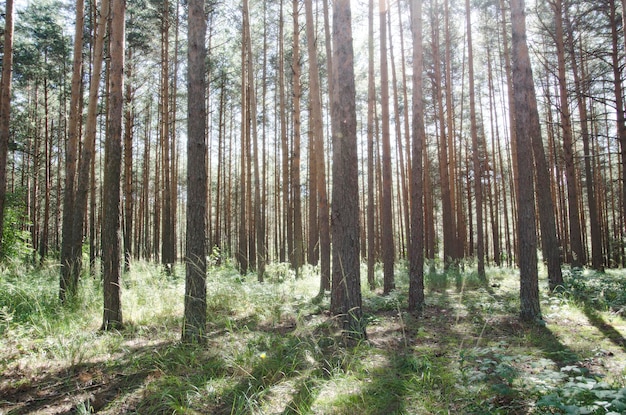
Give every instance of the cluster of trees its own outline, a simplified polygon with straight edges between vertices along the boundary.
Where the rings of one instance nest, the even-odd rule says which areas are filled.
[[[0,162],[0,209],[22,211],[22,221],[12,225],[28,232],[34,263],[51,257],[61,262],[60,300],[74,295],[83,267],[83,249],[89,250],[89,270],[100,257],[105,284],[105,329],[122,323],[119,295],[120,263],[128,268],[133,258],[160,262],[168,271],[184,257],[187,267],[185,334],[190,342],[202,334],[207,250],[235,259],[242,273],[254,272],[262,282],[268,261],[289,262],[297,275],[304,263],[319,265],[321,293],[332,288],[331,309],[345,318],[346,332],[364,334],[360,319],[360,259],[367,259],[368,285],[376,289],[375,266],[382,261],[384,294],[394,289],[394,265],[399,257],[410,261],[410,310],[420,310],[423,304],[423,271],[425,262],[456,268],[471,259],[484,279],[486,263],[521,267],[522,318],[533,319],[540,315],[537,297],[537,249],[540,245],[553,289],[561,282],[561,263],[600,269],[625,265],[626,133],[622,71],[626,41],[622,18],[624,6],[613,1],[550,0],[525,11],[524,1],[382,0],[350,5],[348,0],[293,0],[227,2],[159,0],[78,0],[70,5],[57,0],[31,3],[20,11],[13,31],[13,1],[7,0],[4,15],[2,93],[0,97]],[[5,193],[21,196],[5,208]]]

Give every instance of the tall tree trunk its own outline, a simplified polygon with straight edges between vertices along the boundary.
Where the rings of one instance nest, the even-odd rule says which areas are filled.
[[[132,87],[131,83],[132,75],[132,47],[126,48],[126,74],[127,80],[125,86],[125,101],[123,150],[124,168],[124,173],[123,177],[124,183],[123,189],[124,197],[124,204],[123,208],[124,212],[123,244],[124,258],[124,270],[129,271],[132,258],[132,236],[133,214],[133,170],[132,166],[133,162],[132,136],[134,117],[132,106]]]
[[[483,189],[482,185],[483,171],[482,149],[479,144],[478,129],[476,117],[475,100],[474,71],[471,17],[470,1],[465,0],[468,53],[468,65],[470,117],[472,144],[474,180],[474,186],[476,209],[476,253],[478,268],[478,275],[481,280],[485,280],[484,241],[483,218]]]
[[[43,162],[44,166],[44,207],[43,220],[41,232],[41,236],[38,248],[39,250],[39,261],[40,265],[43,265],[48,249],[49,229],[50,207],[51,173],[51,155],[52,139],[50,135],[50,129],[54,130],[54,124],[52,121],[52,128],[49,128],[48,111],[48,89],[47,80],[44,78],[44,100],[45,114],[44,127],[44,158]]]
[[[75,256],[72,245],[73,219],[73,212],[75,208],[75,187],[76,161],[80,137],[80,127],[82,115],[81,101],[82,79],[82,59],[84,12],[84,0],[76,0],[76,19],[71,94],[69,131],[65,161],[65,181],[63,201],[63,213],[61,259],[60,300],[64,302],[76,294],[77,287],[80,271],[74,261]]]
[[[170,110],[170,79],[169,38],[170,18],[169,9],[170,7],[169,0],[163,0],[162,6],[163,8],[161,42],[162,42],[161,83],[161,108],[162,112],[161,119],[161,147],[162,153],[161,158],[163,195],[162,196],[162,204],[163,208],[162,215],[161,262],[165,267],[167,272],[171,272],[172,267],[175,261],[174,254],[173,216],[172,201],[171,141],[170,126],[171,117]]]
[[[452,53],[453,43],[451,39],[450,14],[449,6],[450,0],[444,0],[445,28],[445,90],[446,112],[447,140],[446,146],[449,159],[447,163],[448,167],[448,172],[447,177],[449,188],[449,196],[451,213],[449,220],[453,221],[448,225],[450,236],[453,236],[453,244],[450,251],[450,255],[456,267],[463,257],[465,249],[466,239],[465,230],[461,228],[465,220],[461,203],[457,199],[457,195],[461,194],[460,190],[457,190],[457,177],[456,173],[457,165],[457,161],[455,147],[455,130],[454,121],[455,113],[453,96],[452,77]]]
[[[293,88],[293,147],[291,159],[291,186],[293,201],[293,205],[294,249],[292,261],[292,266],[298,277],[303,261],[303,243],[302,222],[300,168],[300,128],[301,122],[300,118],[301,82],[300,78],[301,70],[299,46],[299,35],[300,27],[298,22],[299,6],[299,0],[293,0],[293,20],[294,28],[292,58]]]
[[[574,43],[574,31],[572,27],[572,23],[566,9],[565,14],[567,33],[567,45],[569,52],[574,80],[575,93],[577,101],[580,121],[581,135],[583,143],[583,147],[585,175],[585,181],[589,211],[589,220],[591,236],[592,253],[591,264],[594,269],[599,270],[603,270],[602,241],[601,234],[601,229],[594,187],[594,176],[591,163],[590,141],[589,130],[589,121],[587,107],[585,100],[585,91],[583,91],[584,73],[582,79],[577,60]]]
[[[453,133],[450,131],[446,133],[446,122],[444,114],[442,80],[440,56],[439,31],[439,22],[434,10],[431,15],[432,27],[432,41],[433,55],[435,58],[433,71],[434,83],[433,87],[435,92],[437,118],[439,130],[438,145],[439,171],[441,183],[443,242],[443,246],[444,266],[447,268],[455,257],[456,247],[456,227],[453,212],[452,198],[450,192],[449,164],[450,162],[447,135]]]
[[[376,98],[375,83],[374,52],[374,0],[369,0],[368,25],[368,101],[367,124],[367,190],[368,198],[366,221],[367,253],[367,279],[370,290],[374,290],[376,286],[375,276],[376,254],[376,231],[375,222],[376,212],[374,159],[375,115]]]
[[[9,127],[10,123],[10,108],[13,58],[13,35],[14,23],[13,0],[6,0],[5,7],[5,22],[3,52],[2,75],[0,89],[0,252],[4,252],[4,247],[2,239],[2,231],[4,228],[4,217],[7,183],[6,173],[7,169],[8,148],[10,133]]]
[[[354,57],[352,43],[351,12],[349,0],[334,0],[333,5],[333,98],[331,103],[333,114],[333,175],[332,198],[333,281],[332,285],[331,308],[334,314],[340,317],[344,334],[350,344],[366,337],[365,326],[363,321],[360,280],[359,241],[360,236],[359,225],[359,205],[356,107],[356,93],[354,73]]]
[[[306,26],[307,43],[309,60],[309,73],[311,109],[311,125],[310,130],[312,147],[309,151],[313,154],[311,161],[315,166],[315,185],[317,204],[315,211],[316,215],[315,221],[318,229],[318,238],[313,237],[316,245],[319,240],[320,272],[320,293],[330,289],[330,237],[328,199],[326,189],[324,134],[323,127],[319,67],[316,44],[316,37],[313,16],[313,7],[312,0],[305,0]]]
[[[617,138],[619,143],[620,153],[621,179],[622,184],[621,195],[621,209],[620,222],[626,222],[626,117],[624,113],[624,106],[622,86],[620,58],[618,50],[618,34],[617,30],[618,26],[616,9],[614,0],[609,0],[610,10],[610,22],[612,37],[612,58],[613,78],[615,102]],[[623,231],[620,231],[618,238],[623,236]]]
[[[285,70],[284,35],[284,25],[283,2],[280,2],[279,25],[279,66],[278,70],[279,84],[280,131],[282,160],[282,179],[283,211],[284,215],[283,222],[283,233],[286,239],[287,251],[287,255],[281,255],[281,261],[287,260],[291,261],[294,243],[293,238],[293,210],[290,208],[291,204],[291,192],[289,166],[289,150],[287,128],[285,78],[284,74]],[[284,250],[284,242],[282,246]]]
[[[563,153],[565,165],[567,184],[570,239],[570,244],[573,256],[572,261],[572,266],[577,267],[583,266],[586,262],[586,256],[583,248],[582,237],[581,222],[579,208],[579,203],[578,188],[574,155],[573,135],[571,121],[571,115],[569,107],[569,96],[566,78],[565,56],[563,22],[563,6],[561,0],[555,0],[552,6],[555,14],[555,40],[557,51],[560,109],[563,144]]]
[[[109,16],[109,0],[103,0],[100,7],[100,20],[94,29],[95,33],[92,74],[90,82],[85,135],[79,162],[75,206],[73,214],[73,221],[72,242],[75,255],[74,260],[82,268],[82,245],[87,207],[90,184],[90,171],[94,158],[97,128],[98,94],[102,70],[104,42],[104,37]]]
[[[396,174],[399,189],[396,196],[397,198],[398,213],[397,217],[399,222],[398,227],[400,230],[398,237],[399,257],[406,258],[406,245],[405,241],[409,238],[410,232],[410,224],[409,201],[408,190],[407,186],[408,182],[406,174],[405,154],[402,141],[402,124],[400,118],[400,97],[397,78],[392,34],[391,17],[388,11],[389,17],[386,19],[389,43],[389,54],[392,78],[394,119],[396,136],[397,153],[398,159]],[[402,30],[401,20],[399,23],[399,29]],[[410,153],[410,147],[407,145],[407,152]]]
[[[247,6],[247,2],[244,2],[242,11],[243,17],[244,34],[242,34],[241,67],[241,143],[239,200],[240,198],[239,215],[239,221],[238,244],[237,254],[240,271],[242,275],[246,274],[250,265],[250,256],[248,240],[248,216],[247,212],[248,190],[248,166],[250,137],[249,134],[249,114],[248,95],[250,90],[247,85],[249,81],[247,74],[248,69],[247,54],[247,44],[248,38],[245,36],[246,28],[249,24]]]
[[[120,188],[122,153],[123,76],[124,67],[125,11],[125,2],[121,0],[111,0],[111,14],[110,51],[110,89],[109,120],[105,145],[105,160],[103,196],[102,248],[104,307],[102,330],[119,329],[123,323],[122,317],[120,279],[121,270],[120,257]]]
[[[394,234],[392,204],[392,187],[391,156],[389,114],[389,80],[387,58],[387,32],[386,28],[387,10],[386,0],[379,0],[380,43],[381,75],[381,101],[382,143],[382,176],[381,223],[382,241],[383,275],[384,279],[383,290],[384,294],[388,294],[395,288],[394,271],[394,262],[395,258],[393,232]]]
[[[204,0],[189,0],[188,45],[188,100],[187,181],[188,185],[185,264],[186,278],[184,303],[185,307],[182,337],[184,343],[203,343],[206,330],[206,241],[207,173],[206,158],[207,154],[206,135],[206,81],[205,77],[206,67],[206,22],[204,6]]]
[[[525,9],[524,0],[511,0],[512,48],[513,61],[512,70],[512,82],[514,89],[514,106],[515,104],[518,174],[518,191],[517,195],[518,203],[518,238],[519,248],[521,319],[527,321],[532,321],[541,318],[538,287],[537,250],[533,186],[533,159],[531,147],[533,135],[540,136],[541,132],[531,67],[526,38]]]
[[[408,310],[414,312],[422,312],[424,305],[424,225],[423,202],[423,152],[425,137],[423,100],[423,56],[422,23],[422,0],[411,0],[411,24],[413,44],[413,85],[412,108],[412,162],[410,187],[411,203],[411,217],[409,255],[409,295]]]
[[[323,127],[321,117],[321,107],[319,85],[319,69],[317,64],[316,37],[313,16],[313,7],[311,1],[305,0],[305,24],[307,48],[307,52],[309,59],[309,81],[310,85],[309,96],[309,107],[310,115],[308,131],[308,143],[309,147],[308,156],[308,164],[309,168],[308,181],[308,226],[307,237],[308,241],[307,254],[307,263],[310,265],[317,265],[319,261],[319,233],[318,210],[318,176],[316,159],[319,151],[316,147],[319,134],[323,134]]]
[[[250,255],[256,254],[255,261],[258,281],[263,282],[265,270],[266,259],[265,236],[265,218],[262,214],[261,193],[262,181],[261,172],[259,166],[259,141],[257,125],[257,108],[255,85],[254,81],[253,60],[250,27],[247,23],[244,28],[244,34],[247,38],[245,43],[247,48],[246,55],[247,61],[248,93],[248,111],[250,122],[249,126],[250,130],[249,137],[251,141],[253,153],[252,154],[254,173],[254,211],[249,213],[254,213],[254,236],[257,238],[252,242],[257,245],[255,250],[251,249]],[[249,16],[248,5],[248,1],[244,0],[244,8],[246,16]],[[250,193],[249,198],[253,198]]]

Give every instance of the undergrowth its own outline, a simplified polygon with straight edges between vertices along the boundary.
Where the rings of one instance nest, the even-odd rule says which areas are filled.
[[[386,296],[363,289],[363,305],[369,339],[347,349],[336,323],[329,311],[329,295],[318,296],[319,269],[305,266],[297,280],[287,264],[270,264],[264,284],[257,282],[255,274],[240,275],[231,263],[214,261],[207,275],[207,345],[191,347],[179,344],[185,269],[180,266],[167,273],[155,265],[138,262],[123,277],[124,331],[100,333],[102,287],[99,277],[82,276],[78,299],[63,308],[58,302],[58,268],[50,264],[38,269],[6,267],[0,271],[0,373],[0,413],[51,412],[169,414],[173,413],[250,414],[454,414],[613,414],[626,412],[625,324],[620,315],[626,301],[622,272],[566,271],[564,287],[550,296],[542,279],[542,304],[546,325],[522,325],[517,318],[519,308],[517,272],[506,268],[488,268],[488,283],[482,282],[471,266],[444,271],[431,266],[425,276],[426,306],[422,316],[406,313],[408,277],[406,262],[396,266],[396,289]],[[379,287],[382,273],[376,272]]]

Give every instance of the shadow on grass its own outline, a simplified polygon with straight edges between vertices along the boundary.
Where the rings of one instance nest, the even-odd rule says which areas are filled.
[[[154,369],[149,365],[140,362],[150,360],[153,354],[171,347],[171,344],[162,344],[157,346],[144,346],[129,349],[115,360],[113,365],[104,365],[100,363],[85,363],[62,367],[52,371],[48,371],[43,377],[37,377],[27,382],[23,382],[17,387],[10,386],[0,390],[0,394],[3,398],[3,404],[8,407],[8,414],[14,415],[31,413],[42,410],[51,411],[55,413],[74,413],[81,407],[89,411],[98,412],[121,396],[131,394],[144,385],[148,377]]]
[[[614,344],[619,347],[626,352],[626,338],[616,329],[610,324],[605,321],[603,317],[596,309],[592,307],[587,304],[584,304],[583,309],[584,314],[588,319],[591,324],[595,327],[608,339]]]
[[[298,415],[310,413],[312,405],[319,393],[319,385],[320,381],[316,378],[312,377],[306,379],[298,384],[296,391],[291,401],[287,405],[285,409],[282,413],[282,415]]]

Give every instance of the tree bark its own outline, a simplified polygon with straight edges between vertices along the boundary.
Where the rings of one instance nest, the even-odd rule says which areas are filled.
[[[319,235],[315,243],[319,243],[320,283],[320,293],[330,289],[330,236],[328,199],[326,187],[324,135],[322,115],[321,92],[318,60],[314,27],[312,0],[305,0],[307,46],[308,46],[311,111],[311,123],[310,132],[313,146],[310,150],[313,154],[312,163],[316,164],[315,173],[317,198],[316,216],[315,220]]]
[[[574,157],[574,152],[573,137],[571,119],[571,113],[569,107],[569,94],[566,79],[565,55],[563,21],[563,6],[561,0],[556,0],[553,5],[555,16],[555,40],[557,51],[560,109],[563,145],[563,153],[567,183],[567,198],[569,218],[570,244],[572,251],[572,266],[577,267],[583,266],[586,262],[586,256],[583,248],[581,224],[579,209],[579,202],[577,178]]]
[[[375,86],[374,51],[374,0],[369,0],[368,23],[368,101],[367,124],[367,197],[366,229],[367,245],[367,278],[370,291],[376,288],[375,274],[376,256],[376,234],[375,222],[376,212],[375,187],[374,154],[375,118],[376,95]]]
[[[518,213],[517,211],[520,276],[520,297],[521,303],[520,316],[523,321],[534,321],[541,318],[538,287],[537,254],[537,242],[535,220],[533,185],[533,159],[531,147],[533,135],[540,136],[541,132],[526,37],[525,10],[524,0],[511,0],[512,42],[512,82],[514,89],[514,100],[516,120],[515,124],[516,128],[518,175]]]
[[[411,24],[413,44],[412,56],[413,60],[412,117],[412,153],[411,158],[412,162],[410,187],[411,203],[411,217],[409,255],[409,296],[408,307],[409,311],[420,313],[424,306],[424,251],[423,174],[423,152],[425,137],[423,97],[423,57],[422,20],[422,0],[411,0]]]
[[[73,214],[73,238],[74,260],[77,264],[81,264],[82,258],[82,246],[90,183],[90,171],[95,152],[95,146],[97,129],[98,95],[102,70],[104,41],[109,13],[109,0],[103,0],[100,7],[100,19],[95,29],[95,35],[92,76],[90,82],[87,115],[84,140],[79,163],[75,207]],[[83,266],[77,265],[79,269]]]
[[[72,246],[73,236],[73,214],[75,207],[75,189],[76,161],[80,137],[80,129],[82,114],[81,101],[82,67],[83,28],[84,22],[84,0],[76,0],[76,17],[72,79],[71,90],[69,131],[65,161],[65,176],[63,202],[62,240],[61,253],[60,301],[64,302],[76,294],[77,286],[80,272],[74,259],[76,255]]]
[[[296,276],[299,276],[301,267],[303,263],[304,245],[303,241],[302,222],[300,170],[301,118],[300,108],[301,96],[301,82],[300,78],[301,70],[299,46],[299,35],[300,27],[298,22],[299,6],[299,0],[292,0],[293,8],[292,13],[294,32],[293,39],[292,62],[293,86],[292,96],[293,100],[292,104],[293,108],[293,147],[291,157],[291,180],[293,219],[293,229],[294,250],[292,260],[292,267],[296,272]]]
[[[392,204],[392,183],[391,156],[389,115],[389,81],[387,57],[387,29],[386,31],[387,9],[386,0],[379,0],[380,44],[381,100],[382,146],[382,175],[381,224],[382,240],[383,276],[384,280],[383,287],[383,293],[388,294],[395,288],[394,269],[395,252],[394,247],[394,234]]]
[[[331,104],[333,128],[333,175],[332,198],[333,279],[331,301],[331,308],[334,314],[339,316],[347,343],[354,343],[367,337],[362,312],[360,277],[359,244],[360,233],[359,228],[359,205],[356,108],[356,93],[354,73],[354,57],[352,39],[350,0],[334,0],[333,6],[333,95]]]
[[[6,0],[5,7],[5,20],[4,43],[2,69],[2,75],[0,89],[0,252],[4,251],[4,247],[2,239],[2,231],[4,228],[4,217],[7,183],[7,179],[6,175],[7,167],[8,148],[10,133],[10,109],[13,57],[13,41],[14,23],[13,0]]]
[[[472,144],[475,200],[476,218],[476,245],[477,271],[480,279],[485,280],[484,240],[483,217],[483,188],[482,184],[483,172],[483,168],[482,151],[478,134],[478,127],[476,118],[475,99],[474,72],[471,12],[469,0],[465,0],[468,53],[468,65],[470,117]]]
[[[186,267],[185,304],[182,341],[186,343],[204,343],[206,328],[206,237],[207,170],[206,161],[207,156],[206,133],[206,54],[205,38],[207,25],[204,8],[204,0],[189,0],[188,35],[188,103],[187,178],[188,187],[185,261]]]
[[[120,188],[122,153],[123,76],[124,66],[125,14],[125,0],[112,0],[111,16],[110,49],[110,73],[109,77],[110,87],[109,120],[105,145],[105,161],[103,195],[102,251],[103,274],[104,308],[102,330],[118,329],[122,326],[121,291],[120,276],[121,272],[120,259]]]

